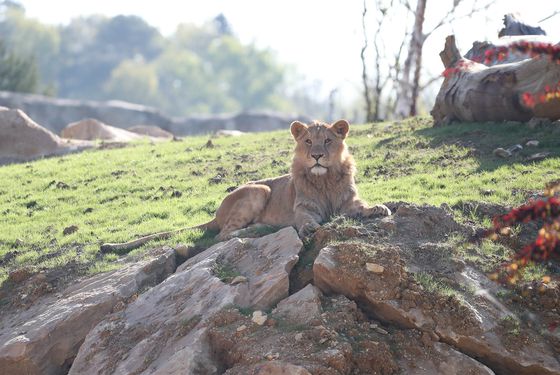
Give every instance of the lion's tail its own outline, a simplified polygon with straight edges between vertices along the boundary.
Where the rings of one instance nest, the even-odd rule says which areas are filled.
[[[176,230],[156,233],[148,235],[123,243],[106,243],[101,245],[100,249],[102,253],[117,252],[123,252],[132,250],[137,248],[152,240],[166,239],[174,235],[188,230],[199,229],[206,231],[207,230],[220,230],[216,217],[210,221],[206,223],[198,225],[198,226],[181,228]]]

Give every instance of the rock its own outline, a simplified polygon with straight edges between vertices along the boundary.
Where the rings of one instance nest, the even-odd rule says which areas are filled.
[[[379,274],[383,273],[384,269],[384,267],[378,264],[374,263],[366,263],[366,269],[370,272],[374,273]]]
[[[235,285],[248,282],[248,279],[246,277],[242,276],[237,276],[233,278],[230,283],[231,285]]]
[[[221,137],[235,137],[240,136],[246,134],[245,132],[237,130],[218,130],[218,131],[214,133],[214,135],[216,138]]]
[[[78,231],[79,227],[76,225],[70,225],[72,226],[65,227],[63,230],[63,235],[69,235],[74,233]]]
[[[246,328],[247,330],[247,326],[246,325],[242,325],[238,327],[236,331],[239,332],[241,332],[245,330]]]
[[[118,270],[94,276],[68,288],[62,292],[62,296],[47,295],[38,300],[27,310],[2,313],[0,320],[0,367],[3,373],[12,375],[53,374],[65,373],[78,351],[84,339],[90,330],[115,308],[119,302],[123,302],[132,297],[141,290],[162,280],[174,271],[175,259],[173,251],[170,249],[156,258],[149,259]]]
[[[511,153],[512,154],[514,154],[522,150],[523,150],[523,146],[519,144],[517,144],[508,148],[507,151]]]
[[[109,317],[95,327],[87,336],[70,370],[69,374],[146,374],[150,373],[171,374],[215,374],[221,366],[208,340],[208,320],[228,306],[237,306],[264,310],[269,308],[288,295],[288,279],[290,271],[296,262],[303,245],[294,229],[290,227],[264,237],[250,240],[235,239],[217,244],[183,263],[172,276],[140,296],[124,310]],[[248,278],[248,283],[233,285],[223,282],[216,270],[217,265],[225,265]]]
[[[56,135],[36,123],[22,111],[18,109],[5,109],[0,111],[0,164],[18,161],[22,161],[31,160],[39,157],[55,155],[60,155],[93,147],[93,144],[81,141],[66,141],[61,139]]]
[[[539,145],[539,141],[537,140],[529,140],[531,141],[527,141],[526,144],[527,147],[538,147]]]
[[[267,314],[266,314],[259,310],[255,311],[254,311],[252,315],[252,321],[257,324],[262,326],[267,320]]]
[[[502,148],[497,148],[493,150],[493,154],[496,156],[503,158],[508,158],[512,156],[511,152]]]
[[[175,135],[157,126],[143,125],[137,125],[125,129],[130,132],[151,137],[158,138],[173,139]]]
[[[241,370],[245,372],[235,372],[238,374],[265,375],[310,375],[312,374],[303,367],[280,361],[276,360],[272,360],[267,362],[266,362],[247,367]],[[231,374],[229,371],[227,375]]]
[[[444,214],[433,209],[405,206],[400,206],[394,217],[396,231],[368,243],[342,243],[325,247],[320,252],[313,265],[314,284],[326,294],[340,294],[360,303],[360,307],[383,322],[405,329],[416,329],[427,332],[469,356],[477,359],[499,373],[532,374],[560,374],[560,362],[547,341],[530,329],[522,330],[523,345],[509,345],[507,334],[500,330],[500,322],[504,314],[504,308],[479,295],[464,293],[460,298],[440,295],[435,292],[429,292],[415,281],[415,272],[439,272],[457,283],[473,290],[492,290],[496,287],[485,275],[465,266],[452,266],[454,261],[441,256],[450,253],[445,244],[435,241],[445,241],[440,234],[441,227],[461,229],[459,225],[446,220]],[[362,266],[364,261],[379,264],[385,268],[383,277],[374,277]],[[424,211],[424,217],[417,215],[417,211]],[[448,229],[444,231],[449,235],[454,232]],[[453,373],[440,369],[441,373]]]
[[[88,118],[67,125],[61,132],[61,136],[64,138],[87,140],[100,140],[120,142],[129,142],[134,140],[138,140],[143,138],[141,135],[105,124],[96,119]]]
[[[322,311],[321,306],[321,298],[322,294],[320,290],[309,283],[306,287],[278,303],[277,307],[273,310],[273,314],[281,317],[295,324],[306,324],[319,317]]]
[[[213,148],[215,147],[211,139],[209,139],[205,145],[206,148]]]
[[[541,153],[537,153],[533,154],[526,158],[526,161],[531,162],[544,160],[546,158],[550,155],[550,152],[539,152]]]

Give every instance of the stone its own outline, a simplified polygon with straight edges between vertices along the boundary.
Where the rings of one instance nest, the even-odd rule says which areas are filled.
[[[527,147],[538,147],[539,145],[539,141],[537,140],[529,140],[531,141],[527,141],[526,144]]]
[[[493,154],[496,156],[503,158],[508,158],[512,156],[512,153],[509,151],[502,148],[497,148],[493,150]]]
[[[303,245],[296,232],[291,226],[262,238],[246,240],[236,238],[215,245],[183,263],[174,274],[160,284],[144,293],[122,311],[108,317],[94,328],[87,336],[68,374],[147,374],[151,373],[170,374],[216,374],[220,366],[208,339],[208,321],[217,313],[231,306],[236,306],[266,311],[288,295],[289,273],[297,261]],[[248,282],[235,285],[222,281],[216,269],[217,265],[226,265],[247,278]]]
[[[277,306],[273,311],[273,315],[281,317],[295,324],[307,324],[312,320],[320,316],[322,312],[321,303],[321,298],[322,294],[320,290],[311,284],[308,285],[296,293],[279,302]]]
[[[384,267],[378,264],[374,263],[366,263],[366,269],[370,272],[374,273],[379,274],[383,273],[384,269]]]
[[[303,367],[280,361],[276,360],[272,360],[264,363],[251,366],[245,369],[245,374],[258,375],[311,375],[311,373]]]
[[[237,276],[233,278],[230,283],[231,285],[235,285],[248,282],[248,279],[246,277],[242,276]]]
[[[78,231],[79,227],[76,225],[71,225],[69,226],[64,228],[63,230],[63,234],[64,236],[72,234]]]
[[[155,138],[173,139],[175,137],[172,133],[165,130],[157,126],[149,125],[136,125],[125,129],[130,132]]]
[[[507,151],[508,151],[512,154],[514,154],[522,150],[523,150],[523,146],[519,144],[517,144],[508,148]]]
[[[69,287],[63,291],[61,296],[47,295],[38,300],[27,310],[3,313],[0,320],[0,372],[12,375],[55,374],[65,373],[89,331],[109,314],[119,303],[132,297],[143,289],[160,281],[174,271],[175,265],[174,251],[169,249],[160,255],[111,272],[100,274]]]
[[[266,314],[259,310],[255,311],[254,311],[252,315],[252,321],[257,324],[262,326],[267,320],[267,314]]]
[[[246,134],[245,132],[237,130],[229,130],[221,129],[223,130],[218,130],[218,131],[214,133],[214,135],[216,138],[221,137],[237,137]]]
[[[527,161],[531,162],[544,160],[546,158],[550,155],[550,152],[539,152],[541,153],[537,153],[533,154],[526,158],[526,162]]]
[[[440,255],[443,249],[428,243],[418,247],[418,239],[423,237],[412,234],[417,240],[414,245],[405,238],[406,228],[399,228],[401,206],[395,215],[398,232],[385,239],[383,244],[357,244],[345,243],[327,246],[321,250],[313,265],[314,284],[325,293],[341,294],[360,303],[363,309],[374,312],[379,321],[404,329],[415,329],[430,333],[464,353],[503,373],[525,373],[527,367],[540,374],[560,374],[560,363],[555,353],[543,338],[531,331],[522,331],[527,338],[522,346],[513,347],[502,344],[508,340],[498,329],[500,320],[504,313],[502,308],[479,296],[463,294],[464,304],[455,298],[440,299],[425,291],[414,295],[414,308],[403,300],[406,291],[416,286],[411,282],[414,270],[425,270],[434,260],[418,252],[429,252],[432,247]],[[446,277],[453,277],[459,285],[465,285],[474,290],[490,290],[493,286],[486,276],[468,267],[462,268],[449,268]],[[378,263],[385,268],[382,278],[372,278],[361,265],[363,261]],[[427,238],[435,239],[438,229],[434,227],[429,231],[422,230]],[[416,225],[423,229],[422,219],[418,218]],[[409,207],[405,212],[409,221],[411,212]],[[440,260],[439,269],[445,269],[444,263]],[[439,225],[450,226],[441,221]]]
[[[18,109],[5,109],[0,111],[0,164],[12,162],[25,161],[34,159],[45,156],[58,155],[74,152],[93,147],[93,144],[83,141],[67,140],[63,140],[48,130],[36,123],[22,111]]]
[[[96,119],[89,118],[68,124],[61,132],[61,136],[64,138],[86,140],[99,140],[119,142],[128,142],[144,138],[141,135],[108,125]]]

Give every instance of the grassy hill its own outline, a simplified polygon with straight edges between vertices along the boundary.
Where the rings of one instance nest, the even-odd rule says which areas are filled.
[[[127,148],[99,150],[27,163],[0,167],[0,283],[6,281],[10,272],[26,266],[33,271],[59,269],[65,274],[94,273],[120,266],[124,254],[100,254],[100,243],[124,241],[140,235],[202,223],[210,219],[227,191],[247,181],[283,174],[289,171],[293,143],[288,128],[283,131],[212,140],[213,147],[207,147],[208,137],[186,138],[182,141],[156,144],[140,143]],[[429,119],[411,119],[403,122],[353,126],[347,142],[358,163],[357,179],[361,196],[371,203],[399,201],[455,206],[466,201],[498,203],[504,205],[518,205],[543,188],[545,183],[560,177],[560,126],[555,124],[532,129],[522,124],[471,123],[433,129]],[[515,144],[524,144],[529,140],[539,140],[539,147],[525,148],[511,158],[502,160],[491,153],[497,146],[506,148]],[[164,242],[170,244],[212,241],[212,235],[193,230]],[[540,161],[527,161],[527,157],[538,152],[549,152],[550,156]],[[141,256],[153,243],[127,256]],[[472,217],[482,225],[488,225],[490,221]]]

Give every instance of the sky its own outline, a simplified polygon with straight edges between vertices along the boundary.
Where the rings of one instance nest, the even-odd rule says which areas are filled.
[[[361,69],[360,51],[363,44],[361,17],[363,6],[362,0],[194,0],[48,0],[20,0],[29,16],[50,24],[64,24],[81,15],[99,14],[114,16],[119,14],[138,15],[157,28],[165,35],[171,34],[180,23],[202,23],[222,12],[229,21],[235,33],[245,42],[252,42],[260,47],[273,49],[281,62],[293,65],[307,81],[322,81],[321,96],[336,88],[349,96],[358,94],[360,89]],[[554,13],[558,8],[558,0],[496,0],[491,10],[470,19],[463,19],[440,29],[426,41],[424,55],[429,74],[436,75],[443,70],[438,55],[443,46],[445,35],[456,33],[460,51],[465,54],[475,40],[493,40],[502,26],[502,18],[505,13],[518,12],[528,23],[537,25],[537,21]],[[387,49],[399,45],[404,25],[412,23],[412,19],[404,17],[404,12],[390,22],[390,35],[384,36],[383,41]],[[426,14],[426,28],[433,26],[452,4],[453,0],[428,0]],[[540,24],[554,40],[560,40],[560,14]],[[373,0],[368,0],[369,7],[373,8]],[[468,4],[474,0],[463,0]],[[370,17],[374,10],[370,9]]]

